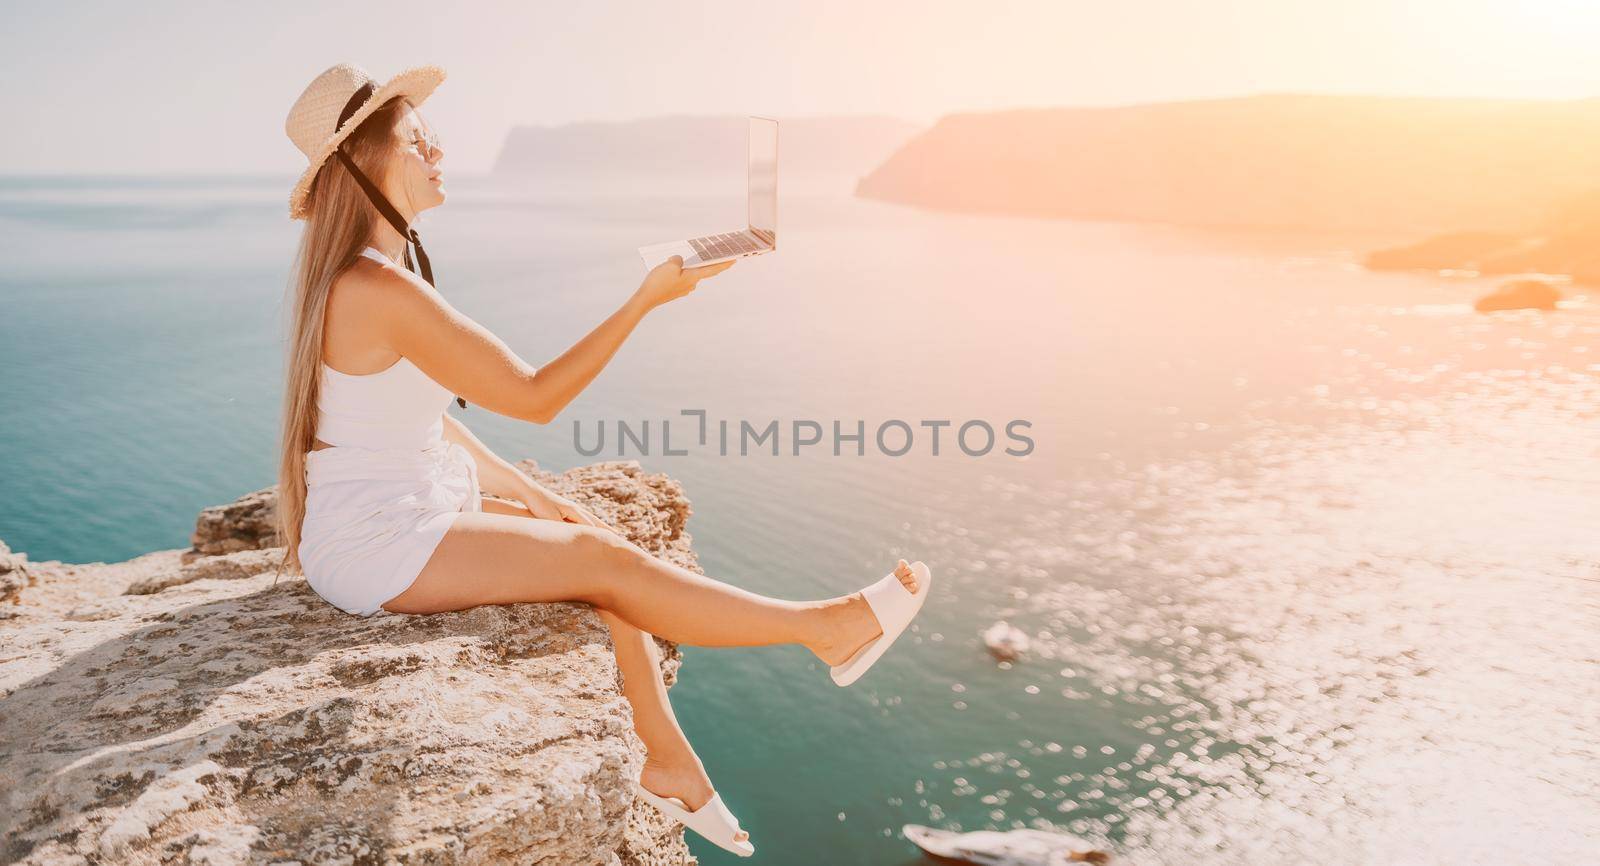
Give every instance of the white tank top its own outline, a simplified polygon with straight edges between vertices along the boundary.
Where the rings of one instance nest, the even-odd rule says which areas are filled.
[[[342,373],[322,362],[316,438],[331,445],[373,449],[421,450],[442,441],[443,414],[454,395],[403,356],[391,366],[376,373],[357,375]],[[393,261],[369,245],[360,254],[392,266]]]

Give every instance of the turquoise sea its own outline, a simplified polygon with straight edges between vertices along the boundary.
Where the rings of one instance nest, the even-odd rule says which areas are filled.
[[[651,423],[651,453],[621,455],[682,480],[695,508],[688,527],[708,575],[794,600],[839,595],[883,575],[899,555],[931,564],[938,588],[918,624],[861,684],[839,690],[800,647],[690,648],[673,703],[713,778],[768,864],[915,864],[921,855],[898,834],[905,822],[952,828],[1057,827],[1104,842],[1131,864],[1580,863],[1600,849],[1600,566],[1600,300],[1579,286],[1555,313],[1474,314],[1470,303],[1495,282],[1468,275],[1372,275],[1357,265],[1363,252],[1410,237],[1228,231],[936,213],[850,197],[844,181],[783,193],[778,254],[745,261],[649,316],[592,386],[552,425],[529,425],[472,408],[452,410],[499,454],[557,469],[616,456],[616,422]],[[300,227],[285,216],[290,176],[0,179],[0,406],[0,539],[35,560],[112,561],[186,544],[198,510],[273,483],[288,267]],[[451,177],[448,202],[420,221],[442,293],[536,365],[558,354],[627,299],[643,275],[635,246],[742,224],[737,191],[620,184],[559,190],[522,188],[487,177]],[[999,619],[1026,630],[1034,646],[1017,663],[997,663],[979,639]],[[778,424],[780,453],[736,447],[739,422]],[[997,431],[992,451],[970,457],[953,437],[973,420]],[[889,457],[873,434],[896,419],[914,434],[908,454]],[[865,455],[831,449],[833,422],[866,429]],[[609,428],[605,454],[579,454],[573,426]],[[818,421],[824,440],[792,454],[795,419]],[[738,860],[691,835],[690,845],[706,864]],[[1033,444],[1027,456],[1005,454],[1011,421]],[[669,419],[683,456],[662,454],[659,424]],[[712,435],[699,446],[687,410],[705,410]],[[715,426],[726,419],[735,437],[723,455]]]

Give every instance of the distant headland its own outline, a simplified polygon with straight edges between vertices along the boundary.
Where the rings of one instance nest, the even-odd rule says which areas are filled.
[[[950,115],[909,141],[856,185],[857,195],[935,209],[1073,218],[1148,221],[1195,225],[1414,232],[1420,236],[1447,231],[1527,233],[1543,223],[1559,204],[1600,185],[1600,99],[1556,101],[1307,95],[1263,95],[1239,98],[1098,108],[1050,108]]]

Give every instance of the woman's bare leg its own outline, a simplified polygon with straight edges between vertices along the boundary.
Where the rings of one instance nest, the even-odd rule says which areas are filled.
[[[400,613],[433,613],[490,604],[548,601],[577,601],[592,604],[612,628],[625,696],[637,710],[644,708],[642,741],[663,743],[663,756],[641,774],[640,784],[664,796],[676,796],[695,809],[710,798],[710,783],[670,710],[649,631],[680,643],[719,646],[801,643],[828,665],[839,664],[882,631],[860,591],[819,601],[801,602],[774,599],[725,584],[656,558],[611,530],[495,512],[460,513],[412,585],[382,607]],[[903,558],[893,571],[910,591],[916,592],[915,576]],[[694,762],[688,767],[682,751]]]
[[[641,785],[660,796],[679,798],[691,811],[700,808],[714,795],[715,789],[700,759],[676,720],[660,671],[654,638],[609,611],[597,610],[610,629],[623,682],[622,691],[633,709],[635,727],[648,752],[639,779]],[[734,836],[737,841],[748,840],[748,832],[739,829]]]
[[[660,670],[655,639],[610,611],[600,609],[596,612],[609,628],[622,681],[622,693],[631,706],[635,730],[648,751],[639,782],[647,789],[661,796],[676,797],[693,811],[710,799],[715,790],[699,758],[676,720]],[[482,507],[489,512],[536,519],[526,508],[516,504],[485,498]],[[742,829],[735,837],[741,841],[749,837]]]
[[[434,613],[490,604],[550,601],[580,601],[614,613],[641,630],[684,644],[717,647],[799,643],[830,665],[840,663],[882,631],[860,591],[819,601],[782,600],[750,592],[664,561],[607,529],[486,512],[461,512],[411,586],[382,607],[400,613]],[[902,560],[896,574],[914,592],[915,578]]]

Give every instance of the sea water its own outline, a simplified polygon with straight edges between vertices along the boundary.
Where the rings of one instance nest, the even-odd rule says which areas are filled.
[[[1600,317],[1591,292],[1570,286],[1560,311],[1478,315],[1469,302],[1496,282],[1467,276],[1370,274],[1357,264],[1365,251],[1410,237],[1209,230],[936,213],[850,197],[848,182],[784,193],[777,254],[748,259],[647,317],[592,385],[549,426],[451,408],[497,454],[558,470],[602,459],[631,459],[681,480],[695,508],[687,528],[708,575],[791,600],[843,595],[885,574],[898,556],[930,563],[936,590],[915,627],[854,687],[839,690],[803,648],[690,648],[673,706],[713,779],[769,864],[912,864],[919,855],[898,833],[905,822],[958,829],[1056,827],[1096,839],[1135,863],[1578,863],[1600,847],[1596,527],[1600,506]],[[289,260],[301,226],[285,218],[288,177],[9,179],[0,184],[6,267],[0,278],[0,539],[36,560],[110,561],[187,544],[197,511],[274,482]],[[536,365],[554,358],[623,303],[644,276],[635,246],[742,225],[737,189],[652,188],[640,182],[555,190],[467,176],[448,180],[449,201],[419,222],[443,296]],[[1007,665],[988,656],[979,634],[1002,618],[1033,636],[1031,653]],[[813,420],[826,435],[795,453],[794,421]],[[997,443],[974,457],[953,436],[968,422],[973,451],[989,424]],[[690,846],[706,864],[737,859],[690,834]],[[740,450],[740,422],[780,434]],[[647,454],[615,435],[650,422]],[[834,448],[833,423],[866,439]]]

